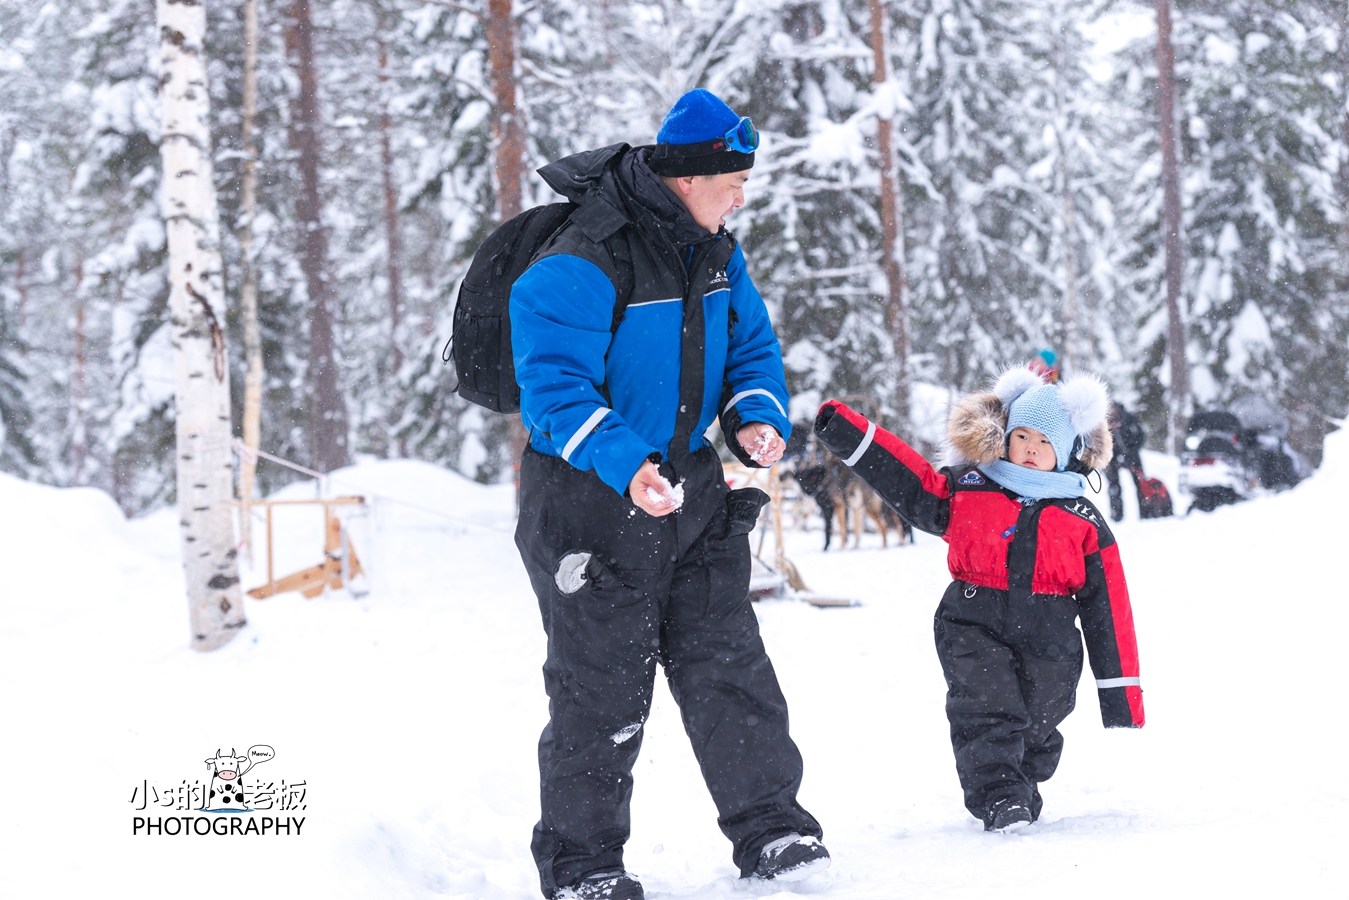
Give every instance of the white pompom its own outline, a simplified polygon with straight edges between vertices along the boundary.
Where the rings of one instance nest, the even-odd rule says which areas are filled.
[[[1043,384],[1041,377],[1026,367],[1022,366],[1005,371],[997,380],[993,390],[1005,409],[1009,409],[1014,401],[1029,389]]]
[[[1108,409],[1108,396],[1106,384],[1095,375],[1080,375],[1065,381],[1060,385],[1059,398],[1073,428],[1078,435],[1087,435],[1093,432],[1106,420]]]

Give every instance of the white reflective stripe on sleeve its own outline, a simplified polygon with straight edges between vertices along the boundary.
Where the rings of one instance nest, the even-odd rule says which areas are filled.
[[[676,298],[649,301],[637,303],[628,304],[627,309],[631,309],[639,307],[668,303],[682,303],[682,297],[674,297]]]
[[[778,400],[769,390],[761,388],[755,388],[738,393],[732,397],[725,407],[722,412],[723,415],[727,412],[741,400],[748,396],[760,394],[767,396],[771,399],[781,414],[786,418],[786,413],[781,404]]]
[[[570,462],[570,456],[589,433],[612,410],[608,408],[599,408],[593,412],[585,422],[573,435],[564,447],[562,453],[563,459]]]
[[[871,444],[873,440],[877,425],[873,422],[869,422],[864,438],[854,453],[848,458],[844,462],[847,466],[852,467],[857,463]]]
[[[1120,678],[1100,679],[1096,679],[1096,684],[1099,689],[1133,686],[1141,686],[1140,677],[1118,677]]]

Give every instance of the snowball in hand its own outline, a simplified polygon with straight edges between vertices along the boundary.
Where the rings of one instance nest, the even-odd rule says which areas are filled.
[[[749,450],[751,458],[756,462],[763,464],[771,458],[770,454],[774,444],[774,438],[768,434],[760,433],[756,438],[753,445]]]
[[[667,480],[661,476],[660,480],[664,487],[661,491],[651,486],[646,486],[647,498],[651,503],[672,502],[674,511],[680,509],[684,500],[684,491],[682,483],[672,487]]]

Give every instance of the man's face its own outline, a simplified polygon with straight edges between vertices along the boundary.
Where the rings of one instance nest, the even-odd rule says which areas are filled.
[[[750,174],[750,169],[739,172],[702,176],[691,176],[667,179],[668,183],[688,208],[695,221],[714,235],[725,223],[725,218],[744,205],[743,187]]]

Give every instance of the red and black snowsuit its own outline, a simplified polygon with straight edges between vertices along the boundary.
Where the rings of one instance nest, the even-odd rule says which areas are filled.
[[[935,616],[936,644],[948,685],[946,706],[952,741],[967,808],[988,824],[995,804],[1019,799],[1038,817],[1041,802],[1037,785],[1054,774],[1064,743],[1057,727],[1073,708],[1083,660],[1082,640],[1085,636],[1105,727],[1142,727],[1144,714],[1132,613],[1117,545],[1100,512],[1085,498],[1033,500],[1018,497],[970,465],[936,470],[906,443],[833,400],[822,407],[814,427],[821,440],[916,528],[941,536],[949,543],[948,564],[954,581],[946,591]]]

